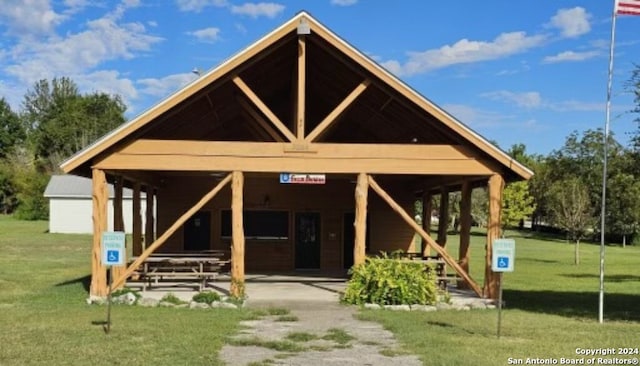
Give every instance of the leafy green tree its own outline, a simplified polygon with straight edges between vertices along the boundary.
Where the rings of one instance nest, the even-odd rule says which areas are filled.
[[[33,89],[27,92],[24,101],[24,117],[29,130],[29,137],[36,159],[53,159],[55,166],[62,159],[80,150],[104,134],[123,123],[125,107],[119,97],[115,97],[102,93],[95,93],[87,95],[81,95],[73,81],[65,77],[58,79],[53,79],[51,83],[46,80],[41,80],[34,85]]]
[[[548,194],[550,197],[550,218],[554,225],[566,231],[569,238],[575,242],[575,265],[580,264],[579,246],[580,242],[594,226],[594,213],[590,202],[588,186],[582,182],[579,178],[569,178],[564,180],[560,180],[554,183]]]
[[[609,180],[609,184],[607,188],[607,213],[607,222],[609,226],[609,230],[622,236],[622,240],[623,246],[625,246],[627,236],[632,236],[637,234],[640,228],[640,182],[632,174],[617,174]]]
[[[18,116],[11,108],[4,98],[0,98],[0,158],[6,157],[15,147],[23,143],[25,136],[25,129]]]
[[[503,193],[503,199],[501,219],[503,230],[508,226],[515,226],[519,224],[521,220],[528,219],[535,209],[535,204],[533,198],[529,193],[528,183],[523,181],[506,184]]]

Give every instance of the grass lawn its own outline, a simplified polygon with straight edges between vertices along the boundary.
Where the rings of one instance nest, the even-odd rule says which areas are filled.
[[[516,239],[516,253],[515,272],[504,274],[504,299],[506,306],[503,310],[502,337],[497,339],[497,311],[493,310],[463,312],[451,311],[428,313],[410,312],[362,311],[361,318],[382,322],[386,328],[394,332],[407,351],[420,355],[425,365],[507,365],[509,358],[517,359],[538,358],[576,358],[575,348],[640,347],[640,248],[611,246],[606,247],[605,308],[605,324],[598,324],[599,258],[599,244],[581,244],[581,265],[574,265],[574,245],[560,240],[535,238],[512,231],[508,236]],[[472,238],[471,276],[482,284],[485,237],[479,233]],[[458,237],[453,236],[448,239],[448,249],[456,255]]]
[[[106,335],[99,324],[106,319],[106,307],[86,305],[91,237],[86,235],[47,234],[47,222],[21,222],[0,215],[0,365],[220,365],[217,355],[227,336],[236,332],[240,318],[251,315],[246,311],[215,309],[200,311],[186,309],[150,308],[113,306],[111,334]]]

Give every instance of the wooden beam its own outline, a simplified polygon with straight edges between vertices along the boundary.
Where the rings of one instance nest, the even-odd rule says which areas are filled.
[[[431,228],[432,206],[432,194],[428,192],[423,194],[422,199],[423,214],[422,225],[423,230],[427,233],[430,233]],[[423,240],[422,251],[424,256],[430,256],[430,247],[427,241]]]
[[[249,114],[254,120],[256,122],[260,125],[267,134],[277,142],[283,142],[284,140],[280,134],[273,128],[273,125],[266,121],[263,116],[258,113],[244,98],[238,97],[237,99],[239,103],[243,110]]]
[[[104,171],[97,169],[92,169],[92,190],[93,212],[92,216],[93,224],[93,241],[91,254],[92,272],[90,288],[90,295],[102,297],[107,295],[108,290],[107,285],[106,268],[102,262],[102,233],[107,230],[107,214],[108,193],[106,177]]]
[[[231,278],[230,293],[232,297],[243,298],[245,294],[244,283],[244,265],[245,241],[243,223],[243,190],[244,180],[243,173],[235,170],[232,174],[232,201],[231,205],[232,213],[232,234],[231,257]]]
[[[116,175],[114,185],[113,215],[113,231],[125,232],[123,214],[123,192],[124,180],[121,176],[117,176]],[[122,266],[113,266],[112,271],[112,276],[117,277],[125,270],[124,265]],[[126,263],[126,257],[125,260]]]
[[[138,256],[142,253],[143,247],[142,227],[141,204],[141,184],[138,182],[134,182],[133,185],[132,210],[132,256]]]
[[[338,119],[355,100],[359,96],[363,93],[370,84],[370,80],[367,79],[362,82],[337,106],[315,127],[313,131],[306,136],[305,141],[312,142],[316,140],[327,131],[330,126],[335,123]]]
[[[158,248],[165,243],[168,238],[172,235],[190,218],[212,199],[231,179],[232,174],[229,174],[210,191],[206,194],[193,206],[182,215],[157,239],[149,246],[145,250],[140,256],[129,265],[122,275],[114,280],[113,285],[116,286],[120,286],[124,284],[129,276],[140,267],[145,260]]]
[[[233,81],[236,85],[267,118],[290,142],[296,141],[296,137],[280,120],[269,108],[253,91],[239,76],[233,77]]]
[[[366,173],[359,173],[357,180],[357,184],[355,190],[355,200],[356,204],[355,213],[355,220],[354,224],[355,228],[354,245],[354,267],[365,262],[366,235],[367,213],[368,189],[368,179]]]
[[[468,273],[469,271],[469,255],[470,241],[472,217],[471,216],[471,194],[472,190],[470,181],[464,181],[462,187],[461,191],[460,214],[460,232],[459,255],[459,265]],[[458,288],[464,288],[465,284],[461,281],[459,281]]]
[[[437,242],[440,246],[445,247],[447,242],[447,233],[449,222],[449,192],[446,187],[442,187],[440,191],[440,197],[439,218],[437,238]]]
[[[501,218],[502,196],[504,185],[504,178],[497,174],[490,177],[488,183],[489,205],[489,215],[487,231],[487,241],[485,259],[485,271],[484,294],[486,298],[497,299],[498,295],[498,275],[492,271],[492,249],[493,241],[501,236]]]
[[[144,238],[145,244],[145,248],[151,245],[155,239],[155,219],[154,215],[155,197],[155,192],[153,187],[146,187],[146,210],[145,229]]]
[[[431,247],[438,253],[445,262],[448,265],[455,270],[458,274],[478,296],[482,296],[482,291],[481,289],[470,276],[469,274],[462,269],[454,258],[449,255],[446,250],[433,240],[415,221],[409,214],[386,193],[375,181],[371,176],[368,177],[369,185],[380,197],[390,205],[392,209],[398,213],[424,240],[428,242]]]
[[[297,97],[296,120],[296,131],[297,139],[300,140],[304,139],[305,129],[305,113],[306,103],[305,99],[306,87],[306,40],[305,35],[298,35],[298,45],[297,72]]]
[[[294,144],[271,142],[229,142],[158,140],[137,140],[96,164],[96,168],[109,169],[196,171],[209,171],[213,165],[218,170],[232,171],[236,169],[246,172],[277,172],[282,171],[297,172],[352,173],[363,172],[385,174],[420,174],[487,175],[496,174],[484,162],[477,159],[455,145],[406,145],[384,144],[344,144],[324,143],[310,144],[303,149]]]

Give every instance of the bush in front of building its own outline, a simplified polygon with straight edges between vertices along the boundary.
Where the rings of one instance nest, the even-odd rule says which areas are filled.
[[[367,258],[364,263],[354,267],[350,270],[351,278],[348,282],[342,301],[349,304],[361,305],[369,303],[383,305],[412,305],[416,304],[431,305],[437,301],[438,290],[434,270],[426,270],[423,263],[399,259],[393,259],[384,254],[380,257]]]

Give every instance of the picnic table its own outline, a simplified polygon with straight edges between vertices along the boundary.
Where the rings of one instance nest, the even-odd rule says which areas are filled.
[[[143,282],[143,291],[146,291],[147,286],[158,285],[160,281],[167,279],[175,279],[197,280],[199,291],[201,291],[206,287],[208,281],[215,280],[225,265],[229,264],[229,261],[224,259],[224,252],[220,251],[206,251],[204,252],[164,253],[154,253],[143,261],[137,272],[138,276]],[[131,257],[133,262],[138,257]]]

